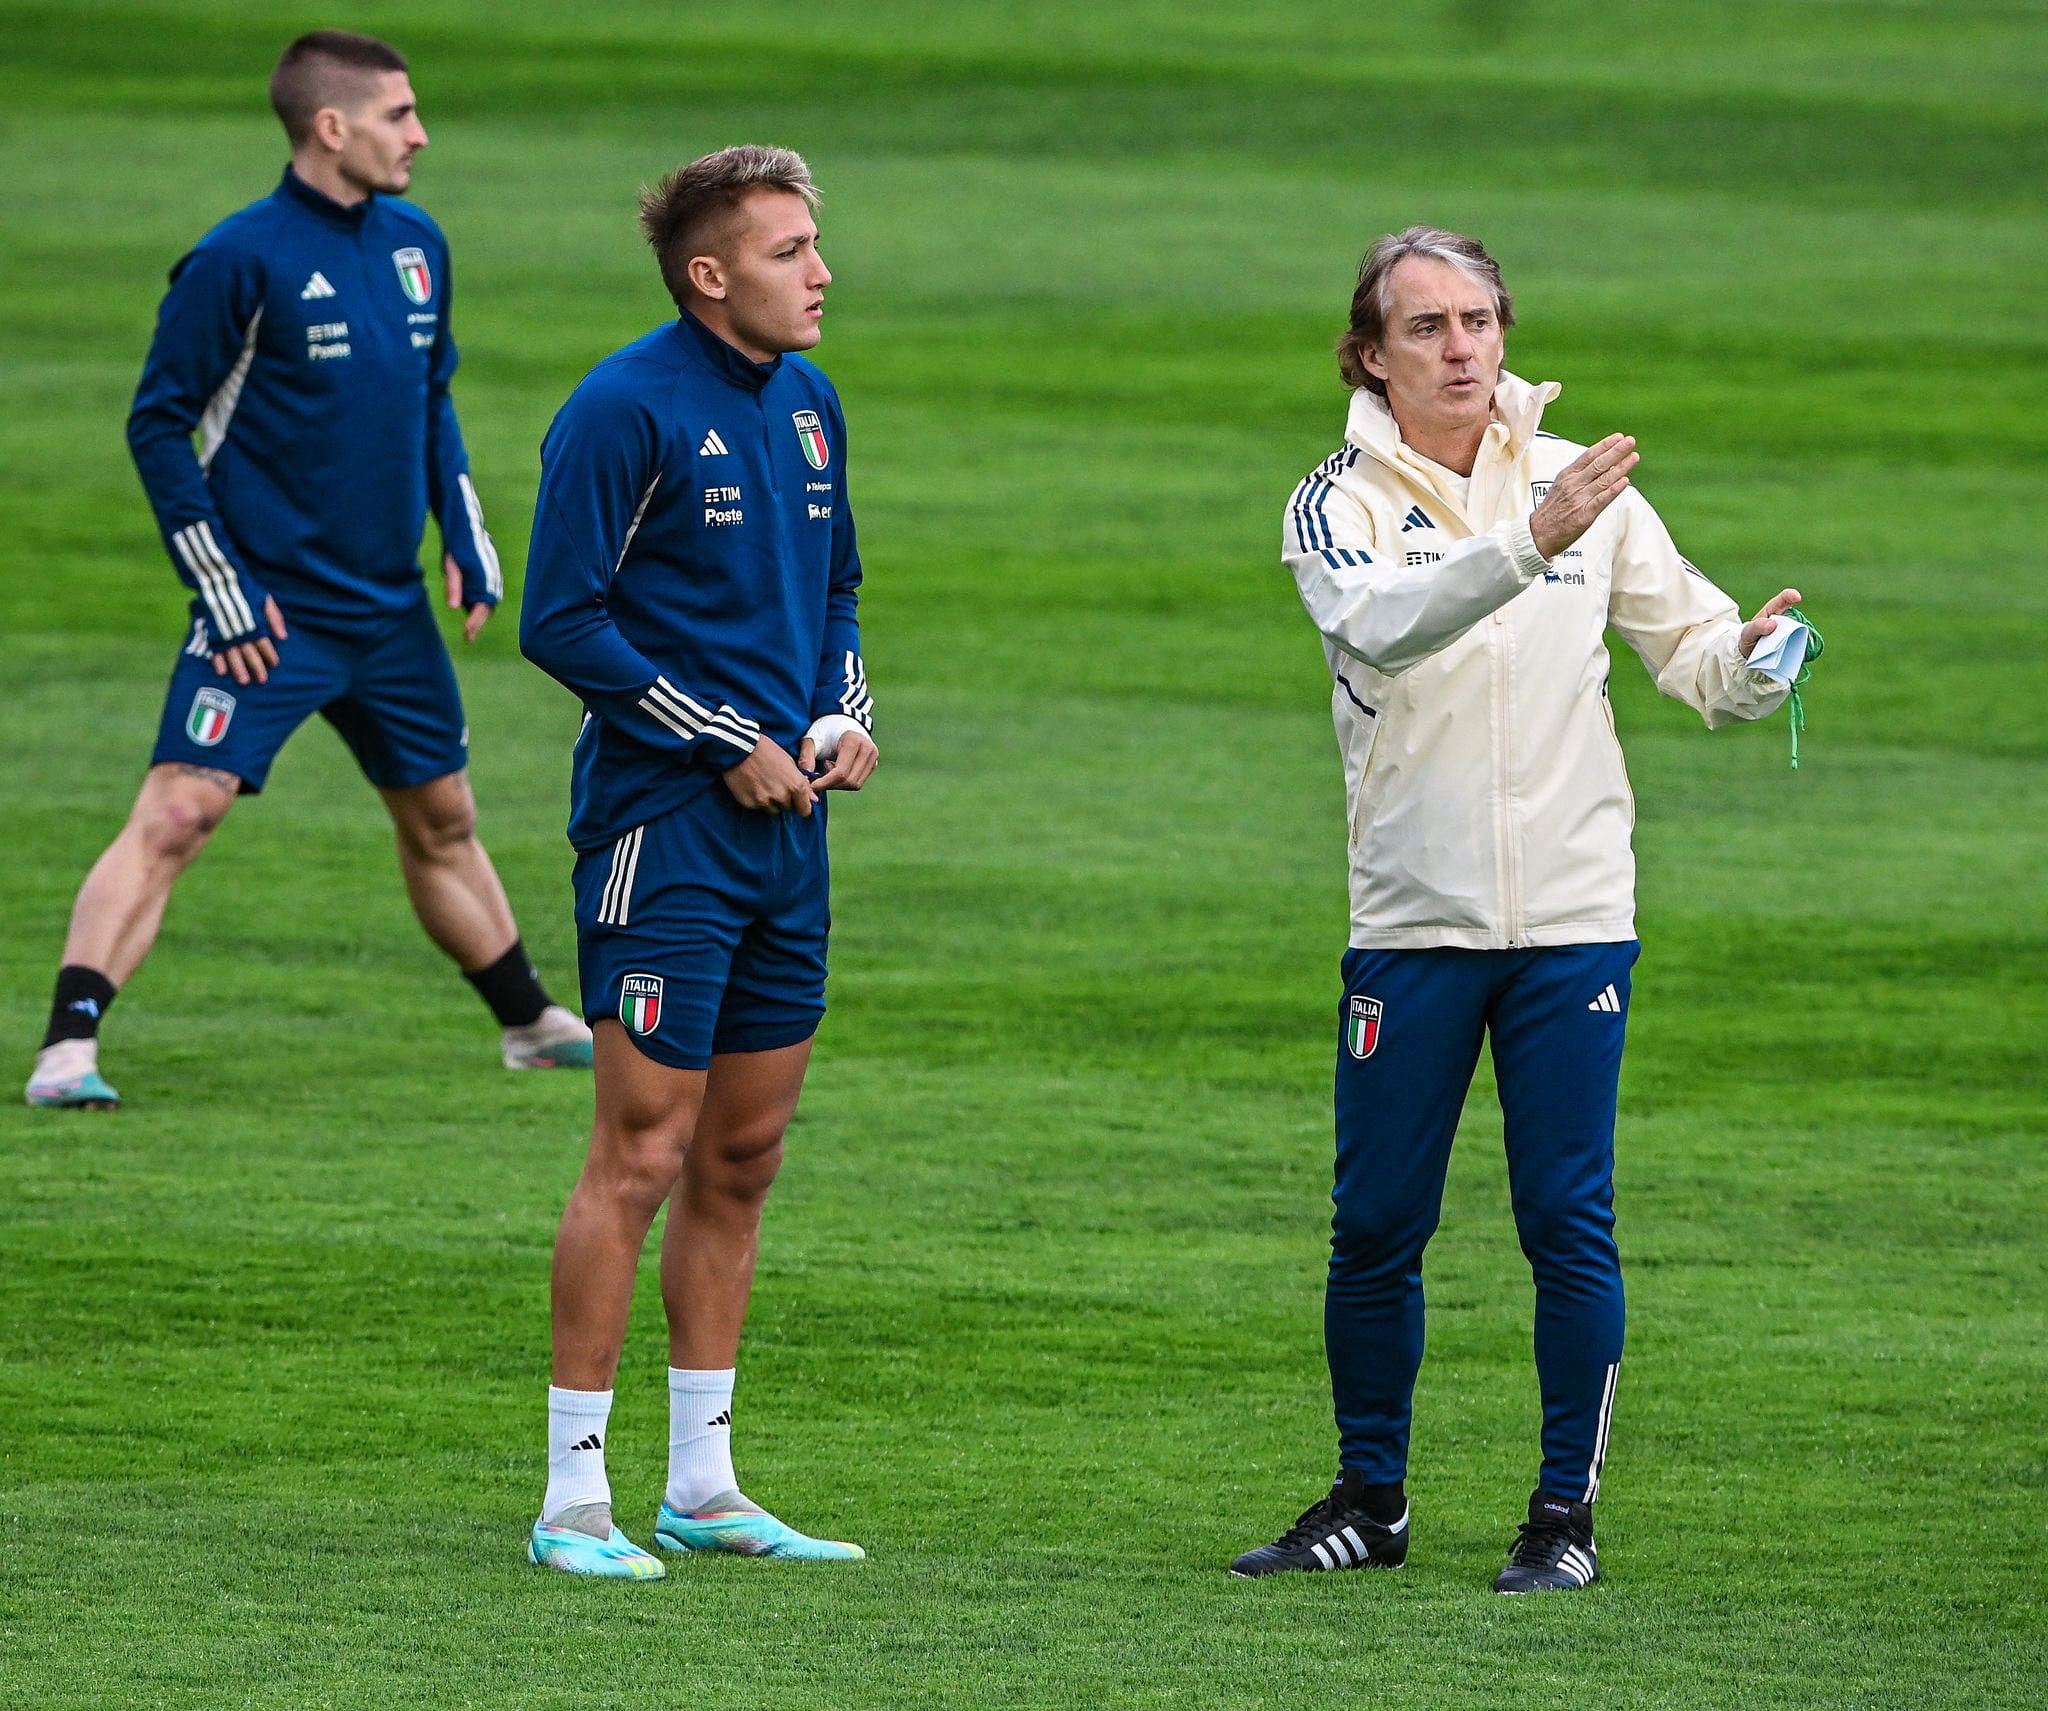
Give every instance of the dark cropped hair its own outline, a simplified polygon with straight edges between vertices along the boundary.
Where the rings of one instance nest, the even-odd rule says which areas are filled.
[[[1347,385],[1385,395],[1385,384],[1365,367],[1363,349],[1384,345],[1392,272],[1399,262],[1411,256],[1423,256],[1450,264],[1493,292],[1499,324],[1504,331],[1514,325],[1512,300],[1504,285],[1500,267],[1477,239],[1440,228],[1413,226],[1398,233],[1384,235],[1374,241],[1361,260],[1347,327],[1335,343],[1340,372]]]
[[[300,36],[286,47],[272,74],[269,86],[270,101],[295,148],[310,137],[315,116],[322,108],[355,106],[370,94],[378,77],[387,72],[408,72],[407,61],[389,44],[374,37],[341,30],[319,30]]]
[[[791,149],[758,145],[739,145],[706,155],[674,171],[640,194],[639,223],[657,258],[665,285],[679,307],[691,292],[687,269],[692,258],[715,251],[731,237],[730,219],[752,191],[766,189],[797,193],[814,210],[821,202],[805,160]]]

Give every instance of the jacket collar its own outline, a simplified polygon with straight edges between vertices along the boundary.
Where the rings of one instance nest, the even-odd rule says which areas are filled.
[[[1492,417],[1482,449],[1482,458],[1488,445],[1496,446],[1507,461],[1514,461],[1534,437],[1546,405],[1562,391],[1555,381],[1533,385],[1502,369],[1492,403]],[[1353,393],[1347,422],[1346,439],[1384,462],[1413,476],[1422,472],[1421,460],[1405,446],[1384,396],[1361,387]]]
[[[764,389],[780,370],[783,358],[778,355],[765,364],[756,362],[707,327],[687,310],[679,310],[677,325],[680,337],[700,353],[709,366],[737,388],[757,393]]]
[[[374,192],[356,204],[344,206],[308,184],[287,164],[276,194],[336,224],[350,229],[358,229],[365,221],[376,200]]]

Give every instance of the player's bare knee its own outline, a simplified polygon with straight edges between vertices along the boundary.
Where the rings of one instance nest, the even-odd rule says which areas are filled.
[[[477,826],[474,803],[466,798],[458,805],[408,817],[398,822],[398,835],[408,852],[423,860],[443,859],[473,841]]]
[[[599,1124],[586,1177],[595,1179],[604,1191],[650,1214],[668,1195],[683,1172],[689,1148],[688,1131],[671,1121],[632,1127],[615,1121]]]
[[[706,1185],[733,1197],[746,1199],[764,1197],[778,1175],[783,1156],[784,1127],[780,1121],[763,1121],[699,1135],[693,1155],[692,1170]]]
[[[465,774],[456,774],[417,789],[388,795],[398,840],[410,856],[429,861],[444,859],[475,839],[477,824],[475,801]]]
[[[138,806],[133,827],[150,862],[180,870],[195,859],[226,815],[229,798],[212,791],[161,791]]]

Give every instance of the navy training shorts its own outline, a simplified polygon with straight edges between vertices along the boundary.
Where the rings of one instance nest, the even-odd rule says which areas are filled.
[[[366,620],[361,630],[349,634],[297,624],[287,615],[288,637],[276,644],[279,660],[264,683],[239,684],[230,676],[217,675],[197,629],[173,670],[151,764],[180,763],[218,769],[238,776],[243,793],[260,793],[275,757],[298,726],[317,711],[337,729],[369,782],[381,789],[408,789],[464,769],[468,762],[468,730],[451,660],[424,590],[420,601],[402,613]]]
[[[830,917],[825,805],[819,800],[808,817],[748,810],[735,801],[721,780],[676,810],[629,832],[614,845],[577,856],[574,885],[583,1012],[589,1024],[615,1018],[641,1053],[669,1067],[702,1071],[716,1054],[772,1050],[800,1043],[815,1034],[824,1013]]]

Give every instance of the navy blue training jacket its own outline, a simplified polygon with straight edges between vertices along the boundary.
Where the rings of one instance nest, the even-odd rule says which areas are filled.
[[[287,618],[344,630],[421,599],[418,549],[428,507],[463,574],[464,604],[495,603],[503,591],[497,556],[482,519],[449,389],[458,358],[449,323],[451,286],[447,242],[426,213],[385,195],[345,208],[303,183],[288,167],[276,192],[220,222],[173,269],[127,427],[130,449],[177,571],[194,593],[193,615],[208,646],[244,640],[261,628],[264,596],[274,595]]]
[[[846,432],[837,393],[816,366],[793,354],[759,365],[686,314],[609,356],[578,385],[547,433],[522,604],[522,652],[582,699],[587,715],[575,749],[569,838],[579,851],[599,849],[714,785],[765,736],[793,754],[815,720],[837,714],[873,729],[856,613],[860,566],[846,488]]]

